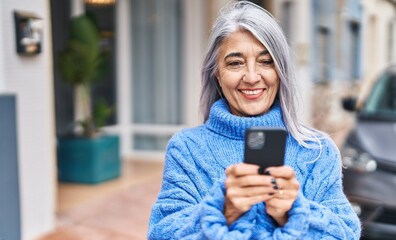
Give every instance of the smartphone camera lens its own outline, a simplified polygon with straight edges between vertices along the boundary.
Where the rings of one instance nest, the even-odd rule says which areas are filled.
[[[254,149],[260,149],[264,147],[265,141],[265,136],[264,132],[260,131],[253,131],[255,132],[250,132],[248,135],[247,144],[249,148]]]

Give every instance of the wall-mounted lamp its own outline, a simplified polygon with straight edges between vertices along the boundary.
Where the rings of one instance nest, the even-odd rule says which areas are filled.
[[[90,5],[114,5],[116,1],[117,0],[85,0],[85,4]]]
[[[17,53],[23,55],[32,55],[37,54],[41,52],[41,38],[43,26],[43,23],[41,18],[32,13],[22,12],[18,11],[14,11],[15,27],[16,37],[16,41]]]

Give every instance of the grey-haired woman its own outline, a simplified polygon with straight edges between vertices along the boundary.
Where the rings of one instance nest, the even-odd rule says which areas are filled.
[[[195,128],[183,130],[173,136],[168,145],[164,170],[162,188],[152,210],[149,226],[148,239],[359,239],[361,230],[359,220],[343,192],[341,163],[338,149],[326,135],[303,125],[298,121],[296,106],[295,78],[292,70],[289,49],[284,35],[273,17],[265,9],[245,1],[240,1],[230,5],[223,9],[214,25],[210,41],[210,47],[205,59],[202,74],[203,87],[201,97],[201,105],[205,123]],[[244,139],[246,129],[257,126],[286,128],[288,133],[285,156],[285,165],[280,167],[270,167],[262,171],[259,166],[243,163]]]

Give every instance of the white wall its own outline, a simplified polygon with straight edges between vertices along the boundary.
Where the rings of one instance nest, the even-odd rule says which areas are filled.
[[[53,86],[50,8],[48,0],[1,0],[2,4],[0,22],[2,26],[1,34],[3,50],[1,56],[3,56],[4,81],[8,91],[16,93],[17,103],[18,148],[20,183],[22,239],[33,239],[53,229],[55,221],[55,192],[56,186],[55,145],[54,109]],[[32,12],[42,18],[43,22],[42,47],[42,53],[34,56],[19,56],[16,52],[13,10]]]

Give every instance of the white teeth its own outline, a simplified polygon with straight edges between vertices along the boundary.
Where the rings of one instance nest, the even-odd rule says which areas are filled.
[[[257,89],[259,90],[241,90],[242,93],[249,95],[255,95],[260,93],[264,90],[261,89]]]

